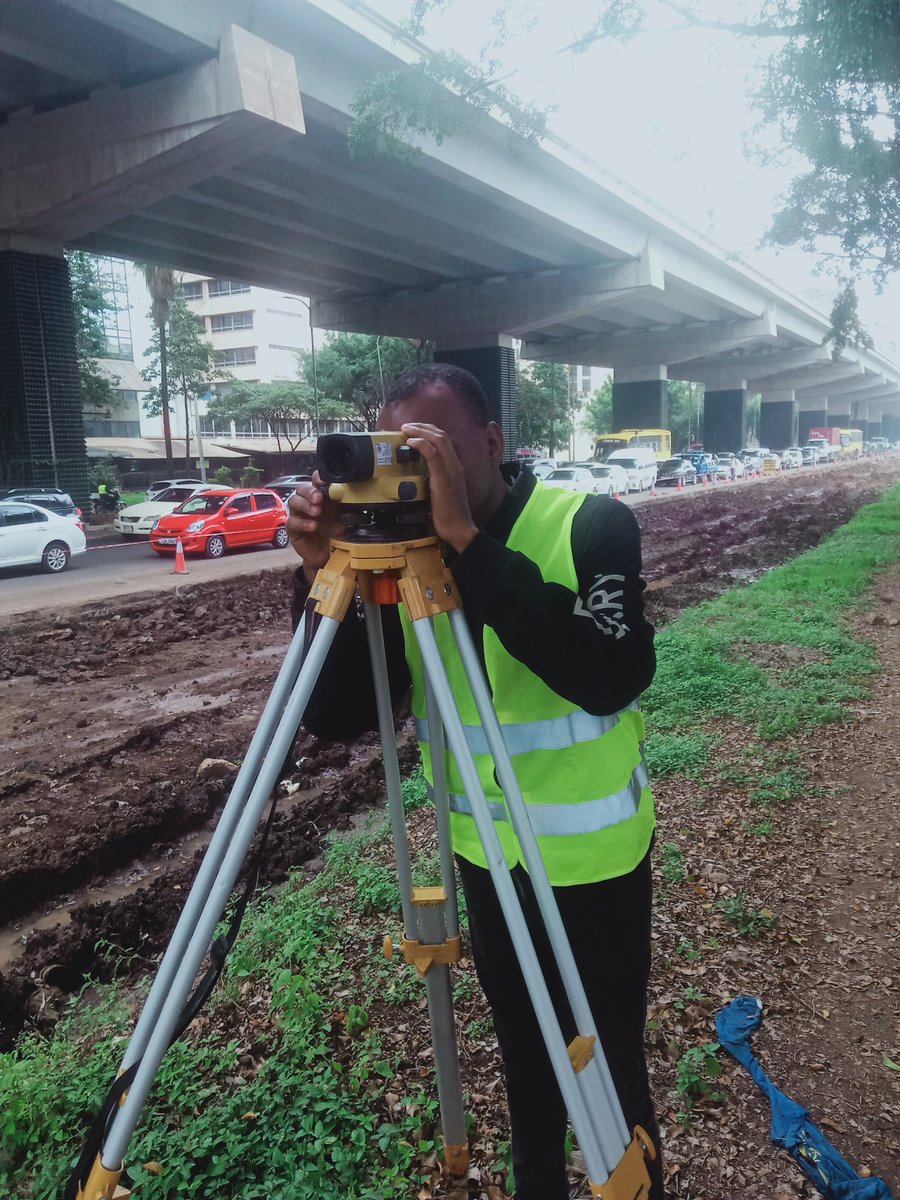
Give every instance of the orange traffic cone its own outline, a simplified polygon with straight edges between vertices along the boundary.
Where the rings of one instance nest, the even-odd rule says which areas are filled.
[[[707,487],[708,483],[708,476],[704,474],[703,479],[703,487]]]
[[[676,486],[677,490],[684,490],[683,482],[681,477],[678,477]]]
[[[655,482],[651,485],[650,496],[654,498],[657,494]]]
[[[189,573],[186,564],[184,552],[181,539],[179,537],[176,542],[175,559],[173,569],[169,572],[172,574],[185,574]]]

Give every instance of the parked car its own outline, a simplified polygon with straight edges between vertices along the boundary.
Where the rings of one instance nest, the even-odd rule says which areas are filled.
[[[627,471],[630,491],[639,491],[653,487],[657,477],[657,461],[655,451],[650,446],[633,446],[625,450],[616,450],[609,454],[605,460],[607,465],[618,465]]]
[[[152,501],[147,501],[124,508],[117,515],[114,522],[114,527],[119,534],[126,538],[141,536],[148,536],[155,522],[162,516],[172,512],[193,495],[215,489],[215,485],[196,483],[183,483],[171,487],[157,494]]]
[[[728,481],[744,477],[745,471],[743,464],[735,454],[730,452],[724,452],[716,456],[717,460],[715,470],[717,478]]]
[[[22,487],[0,489],[0,499],[15,499],[23,503],[33,504],[61,516],[75,516],[80,518],[83,514],[75,504],[70,494],[54,487]]]
[[[146,492],[146,500],[149,501],[161,492],[176,486],[195,484],[200,485],[203,481],[195,477],[185,477],[183,478],[177,478],[158,480],[150,484]]]
[[[802,454],[799,462],[790,450],[786,449],[774,451],[782,463],[782,470],[788,470],[795,469],[802,464]]]
[[[684,456],[693,464],[696,470],[698,482],[713,479],[716,466],[716,460],[714,456],[704,451],[693,451],[688,453]]]
[[[267,489],[273,491],[286,503],[296,490],[297,483],[312,481],[312,476],[308,474],[291,475],[281,476],[263,485]]]
[[[796,468],[803,466],[803,457],[802,448],[798,446],[790,446],[782,453],[791,459],[792,466]]]
[[[740,449],[737,456],[742,463],[745,469],[745,474],[756,474],[762,470],[762,457],[761,452],[757,449],[750,448]]]
[[[803,461],[802,465],[807,466],[814,466],[818,465],[819,459],[819,453],[816,448],[809,446],[801,447],[801,452]]]
[[[220,559],[227,549],[242,545],[267,543],[279,548],[287,546],[286,509],[280,498],[268,489],[214,489],[197,494],[186,500],[170,514],[160,517],[151,528],[150,540],[151,548],[159,554],[174,553],[179,538],[185,553],[204,553],[208,558]]]
[[[576,492],[593,493],[595,481],[591,471],[586,468],[570,466],[553,470],[546,477],[544,481],[547,485],[565,490]]]
[[[684,487],[697,483],[697,471],[694,465],[689,459],[682,457],[673,457],[658,464],[657,482],[658,486],[671,486],[676,487],[680,484]]]
[[[0,568],[39,563],[47,573],[58,573],[66,568],[72,555],[80,555],[86,552],[86,540],[82,524],[77,514],[63,515],[50,509],[23,502],[16,498],[0,499]]]
[[[594,493],[609,496],[622,495],[627,495],[629,491],[628,475],[624,468],[614,463],[592,464],[585,466],[594,480]]]

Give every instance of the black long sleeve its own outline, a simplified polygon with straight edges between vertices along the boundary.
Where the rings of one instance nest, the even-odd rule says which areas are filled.
[[[652,626],[644,618],[639,528],[630,508],[615,501],[595,496],[586,497],[572,524],[572,547],[578,582],[578,591],[544,581],[538,564],[504,544],[536,483],[532,475],[523,474],[487,526],[461,555],[448,554],[447,561],[460,589],[464,609],[476,646],[481,649],[484,624],[493,628],[506,650],[572,703],[597,716],[614,713],[636,699],[652,680],[655,668]],[[345,740],[377,727],[373,684],[362,609],[353,606],[339,629],[303,720],[308,731],[326,740]],[[397,609],[382,608],[382,614],[392,702],[396,707],[411,684]],[[295,625],[310,590],[300,569],[295,582],[294,617]]]

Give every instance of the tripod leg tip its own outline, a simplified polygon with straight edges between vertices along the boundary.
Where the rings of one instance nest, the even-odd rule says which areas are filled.
[[[445,1143],[444,1147],[445,1161],[450,1175],[459,1178],[464,1177],[468,1171],[470,1160],[468,1144],[452,1145]]]

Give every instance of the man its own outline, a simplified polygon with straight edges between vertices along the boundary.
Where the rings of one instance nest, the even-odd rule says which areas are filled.
[[[643,617],[639,529],[629,508],[609,499],[568,493],[540,484],[526,471],[510,486],[501,471],[504,440],[477,379],[461,368],[437,363],[413,368],[393,385],[379,418],[379,428],[400,430],[428,463],[432,522],[461,595],[463,608],[491,684],[494,704],[510,736],[524,734],[524,744],[510,747],[519,780],[534,815],[538,838],[629,1127],[641,1124],[658,1145],[658,1130],[649,1091],[643,1041],[650,948],[651,883],[649,853],[654,827],[653,804],[641,758],[642,721],[636,702],[655,672],[652,628]],[[467,905],[473,960],[492,1010],[506,1075],[518,1200],[564,1200],[568,1196],[564,1149],[567,1118],[464,795],[451,795],[453,845]],[[363,620],[351,610],[340,629],[303,721],[310,731],[326,738],[348,737],[377,726]],[[290,499],[289,536],[304,565],[296,574],[295,618],[303,607],[316,572],[329,558],[329,539],[340,531],[337,508],[311,484],[301,484]],[[496,824],[568,1041],[574,1031],[517,841],[506,819]],[[399,614],[386,609],[384,625],[392,698],[399,699],[412,682],[414,714],[424,716],[422,665],[413,639],[403,639]],[[652,1200],[663,1200],[661,1153],[652,1167]],[[458,776],[451,756],[448,767],[451,794]],[[487,771],[488,800],[501,798]],[[429,746],[421,746],[427,771]]]

